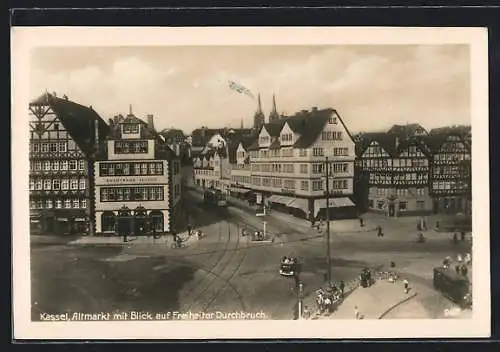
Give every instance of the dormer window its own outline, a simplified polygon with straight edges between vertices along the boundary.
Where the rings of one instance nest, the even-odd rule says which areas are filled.
[[[329,124],[337,124],[337,116],[336,114],[332,114],[331,116],[330,114],[329,120]]]
[[[123,133],[126,134],[135,134],[139,133],[139,124],[123,124]]]

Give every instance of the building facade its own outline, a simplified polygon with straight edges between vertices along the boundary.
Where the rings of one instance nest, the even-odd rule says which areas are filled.
[[[181,180],[180,163],[175,154],[155,131],[150,118],[148,124],[133,115],[131,110],[128,115],[114,122],[111,127],[111,133],[101,148],[98,159],[95,163],[95,222],[96,232],[100,234],[117,234],[121,232],[138,235],[154,232],[159,233],[173,232],[178,230],[183,222],[183,217],[180,204],[181,196]]]
[[[266,124],[260,129],[257,139],[249,148],[251,171],[251,187],[255,191],[257,203],[270,203],[272,207],[285,209],[294,215],[310,219],[325,217],[326,205],[326,166],[327,156],[329,164],[330,217],[353,216],[354,204],[352,200],[355,152],[355,145],[348,130],[335,110],[314,108],[310,111],[302,111],[293,116],[283,118],[275,122]]]
[[[35,233],[39,232],[59,234],[92,232],[92,211],[93,169],[92,158],[100,142],[105,138],[109,131],[108,127],[99,115],[90,107],[83,106],[69,100],[66,96],[60,98],[53,94],[46,93],[29,103],[29,122],[30,126],[29,155],[30,162],[29,179],[30,205],[30,217],[31,231]]]
[[[433,213],[448,213],[452,214],[461,213],[470,214],[471,210],[471,145],[467,135],[453,131],[449,131],[443,134],[437,134],[431,135],[427,138],[427,142],[432,153],[432,161],[430,169],[430,178],[429,191],[433,198]]]
[[[429,168],[431,156],[421,137],[412,137],[401,140],[399,136],[387,133],[377,133],[364,135],[365,146],[361,151],[361,156],[358,166],[362,177],[366,177],[368,189],[367,196],[369,210],[380,212],[392,217],[405,215],[430,213],[432,209],[432,201],[429,191]]]
[[[356,165],[358,171],[356,177],[358,181],[357,197],[360,203],[365,199],[368,210],[382,212],[389,216],[396,216],[417,214],[444,213],[454,214],[461,213],[470,214],[471,204],[471,140],[470,129],[466,126],[439,128],[428,133],[419,124],[411,124],[407,130],[404,126],[395,125],[386,133],[363,133],[357,145],[358,157]]]

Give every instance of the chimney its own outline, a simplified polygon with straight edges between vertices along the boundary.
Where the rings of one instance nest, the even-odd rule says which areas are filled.
[[[57,95],[55,91],[53,91],[52,95],[55,97],[57,97]]]
[[[319,109],[316,107],[312,107],[312,111],[315,112]]]
[[[147,117],[147,124],[150,129],[154,130],[154,119],[152,114],[148,114]]]

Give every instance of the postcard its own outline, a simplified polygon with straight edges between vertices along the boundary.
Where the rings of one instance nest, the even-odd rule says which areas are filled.
[[[12,42],[13,330],[15,339],[237,339],[458,338],[487,337],[490,333],[488,79],[487,29],[477,28],[293,27],[146,28],[124,27],[12,27]]]

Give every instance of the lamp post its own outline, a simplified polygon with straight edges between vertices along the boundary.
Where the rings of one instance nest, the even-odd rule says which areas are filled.
[[[329,176],[330,171],[328,157],[326,157],[325,160],[326,187],[326,216],[327,234],[326,238],[327,246],[326,245],[327,251],[326,257],[327,259],[327,280],[329,287],[331,283],[331,274],[330,241],[330,216],[329,211],[330,213],[329,201],[330,197]]]

